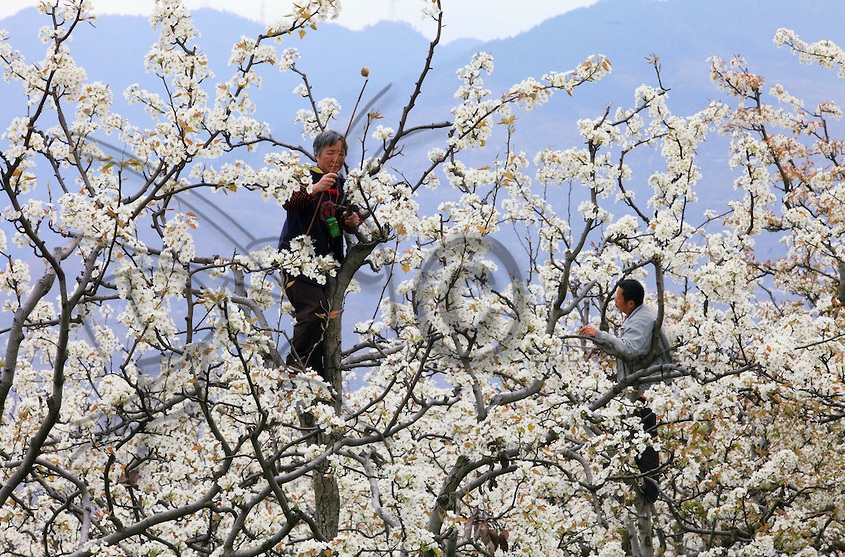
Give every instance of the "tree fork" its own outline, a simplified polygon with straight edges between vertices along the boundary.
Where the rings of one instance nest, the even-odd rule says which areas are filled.
[[[333,406],[336,415],[340,416],[342,407],[342,395],[343,391],[341,361],[342,321],[342,313],[345,293],[354,274],[363,264],[366,258],[375,247],[376,243],[352,245],[344,263],[335,277],[327,279],[327,297],[329,304],[327,322],[323,344],[325,376],[333,391]],[[325,539],[332,539],[336,537],[339,529],[340,497],[337,480],[327,460],[315,470],[312,481],[315,498],[315,521]],[[327,435],[322,441],[328,445],[337,440]]]

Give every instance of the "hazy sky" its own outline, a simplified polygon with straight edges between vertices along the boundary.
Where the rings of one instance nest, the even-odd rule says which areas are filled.
[[[515,0],[442,0],[446,28],[443,35],[444,42],[467,37],[485,40],[511,36],[531,28],[546,19],[577,8],[594,4],[599,0],[518,0],[518,9],[514,9]],[[407,21],[426,35],[433,26],[421,18],[421,9],[425,0],[341,0],[343,13],[337,23],[356,30],[384,19]],[[252,20],[269,22],[277,20],[289,13],[293,0],[185,0],[189,9],[208,7],[237,13]],[[99,14],[148,14],[154,4],[154,0],[91,0]],[[25,8],[37,6],[39,0],[0,0],[0,19],[10,16]]]

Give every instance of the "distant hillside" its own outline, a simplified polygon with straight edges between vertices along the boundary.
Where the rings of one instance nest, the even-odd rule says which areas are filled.
[[[607,54],[614,66],[613,75],[572,98],[556,99],[535,122],[531,114],[524,117],[551,137],[532,137],[527,145],[558,143],[553,138],[562,133],[567,145],[574,137],[573,119],[595,115],[608,103],[629,104],[635,87],[644,82],[653,83],[653,71],[645,62],[646,55],[659,54],[665,83],[672,89],[672,104],[678,112],[691,113],[716,94],[709,81],[707,59],[712,54],[727,58],[740,52],[747,58],[752,69],[766,75],[770,83],[783,80],[799,94],[823,98],[835,95],[841,85],[835,80],[818,82],[819,71],[804,71],[787,51],[776,48],[771,40],[778,27],[791,27],[807,40],[844,39],[841,25],[845,4],[840,0],[607,0],[559,16],[511,39],[487,42],[463,41],[440,46],[420,112],[437,120],[448,116],[457,82],[454,74],[478,49],[494,54],[496,73],[485,81],[495,93],[526,77],[572,68],[592,53]],[[352,106],[362,83],[359,72],[364,65],[372,71],[368,91],[372,96],[389,84],[393,86],[377,107],[383,114],[399,113],[412,89],[427,50],[427,41],[406,24],[384,22],[357,32],[328,23],[303,38],[286,37],[281,47],[295,47],[303,54],[298,66],[307,73],[317,95],[337,97],[346,108]],[[81,28],[75,36],[72,53],[88,71],[90,79],[110,82],[118,99],[126,86],[139,81],[153,87],[155,82],[143,73],[144,54],[156,38],[145,17],[102,16],[91,29]],[[195,23],[201,32],[200,45],[207,53],[219,80],[231,73],[226,66],[231,45],[242,35],[255,36],[262,30],[258,24],[231,14],[204,9],[195,11]],[[295,75],[281,75],[270,67],[265,73],[265,88],[255,96],[263,119],[284,130],[299,107],[289,93],[298,82]],[[0,22],[0,26],[10,31],[11,43],[31,57],[42,52],[36,30],[44,23],[33,7]],[[5,119],[23,106],[21,97],[3,86],[0,91]]]
[[[664,84],[672,89],[671,104],[678,113],[689,114],[702,107],[716,92],[709,80],[708,56],[716,55],[726,60],[739,53],[746,58],[752,71],[763,74],[769,84],[782,82],[811,103],[838,95],[843,84],[838,79],[818,80],[821,74],[816,68],[801,67],[791,53],[774,45],[773,37],[778,27],[792,28],[807,41],[827,39],[843,44],[845,37],[841,23],[845,10],[845,3],[840,0],[811,0],[800,2],[792,0],[605,0],[546,21],[525,34],[511,39],[486,43],[481,47],[495,56],[497,76],[491,83],[500,87],[528,75],[539,76],[550,70],[572,68],[590,54],[603,53],[613,62],[613,74],[590,89],[589,93],[562,100],[561,107],[570,117],[594,116],[608,103],[630,105],[635,88],[642,83],[654,83],[654,71],[644,60],[648,55],[658,54],[663,70]]]
[[[816,68],[801,67],[788,51],[776,48],[771,39],[778,27],[791,27],[809,42],[826,38],[845,44],[841,23],[845,12],[843,0],[603,0],[589,7],[563,14],[515,37],[486,43],[461,41],[441,46],[412,124],[420,125],[449,119],[456,82],[455,72],[479,49],[494,54],[496,71],[485,81],[494,94],[529,76],[540,77],[551,70],[566,71],[594,52],[607,55],[613,64],[613,73],[603,81],[577,91],[574,96],[560,95],[536,113],[519,113],[516,148],[531,154],[547,146],[565,148],[581,144],[575,125],[577,119],[600,115],[607,104],[629,106],[635,89],[640,83],[654,83],[654,72],[644,59],[653,53],[660,56],[665,86],[671,88],[670,107],[682,115],[690,114],[718,95],[709,80],[707,58],[714,54],[724,58],[743,53],[752,70],[766,75],[769,83],[781,82],[812,105],[823,99],[837,98],[843,84],[831,74],[829,80]],[[359,70],[366,65],[371,71],[365,102],[387,90],[372,107],[386,116],[384,125],[391,125],[406,103],[424,61],[428,42],[407,24],[382,23],[357,32],[327,23],[303,38],[287,37],[281,47],[297,47],[303,55],[297,66],[308,75],[317,97],[335,96],[349,113],[363,83]],[[144,55],[156,38],[145,17],[102,16],[92,28],[80,27],[72,45],[73,56],[88,70],[89,79],[111,83],[118,110],[136,119],[144,117],[137,109],[126,109],[121,92],[134,82],[160,90],[153,78],[143,73]],[[270,123],[277,135],[289,142],[304,143],[293,121],[296,111],[307,106],[289,93],[299,82],[297,76],[266,68],[264,89],[253,94],[260,109],[259,118]],[[262,28],[246,19],[205,9],[195,11],[195,22],[202,34],[198,44],[207,52],[218,80],[225,80],[232,71],[226,66],[231,45],[243,35],[256,36]],[[36,31],[44,22],[33,8],[0,22],[10,33],[10,43],[31,58],[40,59],[42,50]],[[703,161],[706,176],[701,200],[704,206],[721,205],[733,180],[725,165],[725,149],[715,149]],[[255,238],[270,238],[279,232],[279,218],[255,219],[254,199],[227,199],[226,211],[240,222],[249,221]],[[0,130],[14,117],[27,112],[22,93],[7,84],[0,87]],[[407,152],[405,171],[415,171],[414,156],[421,156],[429,143],[443,139],[442,131],[435,137],[419,137],[419,153]],[[660,167],[658,158],[644,155],[639,163],[650,172]]]
[[[406,69],[409,59],[423,59],[428,42],[405,24],[381,23],[364,31],[354,32],[332,24],[321,26],[317,32],[311,30],[301,41],[297,36],[285,37],[280,48],[296,47],[303,55],[298,67],[307,73],[317,95],[355,98],[361,83],[360,68],[365,65],[373,69],[373,82],[382,83],[399,68]],[[89,80],[99,80],[111,83],[118,98],[128,85],[138,82],[154,88],[155,80],[144,74],[144,56],[157,37],[144,16],[101,16],[92,27],[83,26],[75,32],[72,47],[73,56],[88,72]],[[194,22],[201,34],[198,43],[206,53],[218,80],[225,80],[231,73],[228,63],[231,46],[243,36],[255,37],[263,30],[260,25],[240,17],[208,9],[194,11]],[[30,59],[40,59],[44,49],[37,37],[37,29],[46,22],[32,7],[0,22],[0,27],[9,30],[11,43]],[[268,121],[285,112],[279,101],[291,102],[289,92],[299,81],[292,76],[282,76],[269,66],[265,71],[267,85],[258,95],[259,105],[268,100]],[[0,93],[4,101],[10,94],[4,87]],[[284,118],[292,120],[291,114],[287,113]]]

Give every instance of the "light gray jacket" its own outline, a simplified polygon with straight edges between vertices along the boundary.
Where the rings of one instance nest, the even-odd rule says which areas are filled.
[[[617,362],[617,380],[622,381],[629,375],[643,368],[643,360],[648,353],[651,346],[652,334],[657,317],[656,311],[645,304],[641,304],[630,313],[622,323],[618,337],[603,331],[597,331],[595,338],[595,342],[608,353],[616,356]],[[648,366],[671,363],[670,344],[662,328],[658,338],[657,355],[653,361]],[[645,390],[649,385],[643,385],[639,390]]]

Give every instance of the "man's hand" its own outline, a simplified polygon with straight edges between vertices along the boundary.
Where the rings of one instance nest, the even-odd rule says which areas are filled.
[[[590,337],[592,338],[596,336],[598,329],[592,325],[585,325],[579,329],[578,334],[584,336]]]

